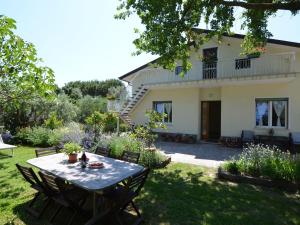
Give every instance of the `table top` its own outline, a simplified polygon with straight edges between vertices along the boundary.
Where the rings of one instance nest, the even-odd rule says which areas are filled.
[[[72,163],[74,164],[68,163],[68,156],[62,153],[52,155],[40,157],[29,160],[26,162],[40,169],[48,172],[63,179],[68,181],[77,186],[85,189],[91,191],[98,191],[114,185],[129,177],[142,170],[144,168],[141,166],[136,164],[123,161],[90,153],[85,153],[89,159],[89,163],[94,162],[102,162],[104,165],[104,167],[99,169],[81,168],[80,162]]]

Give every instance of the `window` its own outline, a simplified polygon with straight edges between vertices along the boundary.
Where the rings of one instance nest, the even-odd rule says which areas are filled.
[[[251,66],[251,60],[248,58],[244,59],[236,59],[235,62],[235,68],[236,70],[250,68]]]
[[[256,126],[261,127],[268,127],[287,128],[288,116],[288,99],[256,99]]]
[[[166,117],[163,118],[163,122],[168,123],[172,123],[172,103],[171,101],[167,101],[165,102],[153,102],[153,109],[156,111],[161,114],[166,114]]]
[[[217,58],[218,52],[218,48],[210,48],[208,49],[203,49],[203,66],[202,70],[203,74],[203,79],[213,79],[217,78],[217,64],[218,56]]]

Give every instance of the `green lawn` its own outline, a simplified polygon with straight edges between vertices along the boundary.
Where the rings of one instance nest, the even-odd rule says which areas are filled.
[[[146,224],[161,224],[159,225],[180,224],[186,225],[193,224],[223,224],[241,224],[245,225],[262,224],[266,225],[269,224],[300,224],[300,200],[299,196],[286,194],[277,190],[265,189],[253,186],[242,184],[239,185],[225,182],[218,181],[215,177],[215,170],[191,165],[174,163],[170,165],[165,169],[156,170],[152,172],[137,202],[141,209],[145,218]],[[16,149],[14,158],[0,159],[0,224],[27,224],[40,225],[45,223],[42,221],[37,221],[24,212],[24,206],[32,197],[33,192],[22,178],[15,167],[15,163],[25,163],[26,160],[34,157],[34,153],[33,148],[23,147]]]

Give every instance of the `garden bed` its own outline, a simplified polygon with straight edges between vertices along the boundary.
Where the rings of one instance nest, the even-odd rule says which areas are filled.
[[[226,180],[237,183],[245,183],[262,186],[269,187],[273,187],[281,189],[290,192],[296,192],[300,190],[300,186],[294,183],[286,181],[280,180],[272,180],[260,177],[254,177],[241,174],[233,174],[223,170],[220,166],[219,166],[217,175],[219,179]]]

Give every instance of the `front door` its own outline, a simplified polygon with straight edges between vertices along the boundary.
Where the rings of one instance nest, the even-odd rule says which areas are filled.
[[[201,105],[201,138],[204,140],[215,141],[219,140],[221,133],[221,102],[219,101],[203,101]]]

